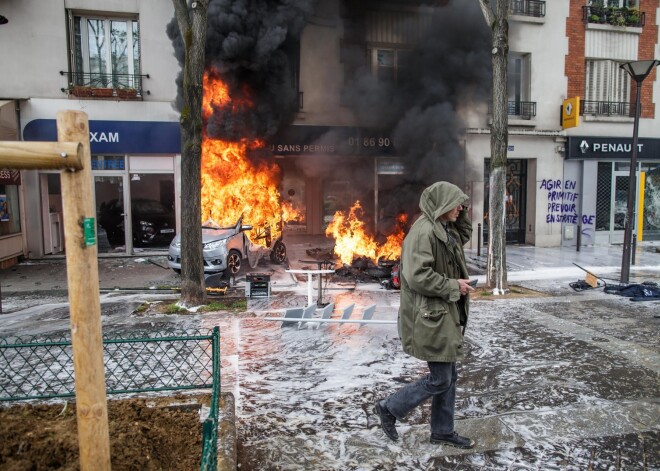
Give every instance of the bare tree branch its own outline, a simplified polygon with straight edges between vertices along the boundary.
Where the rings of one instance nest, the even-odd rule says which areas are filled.
[[[488,26],[492,29],[495,22],[495,15],[490,4],[490,0],[479,0],[480,6],[485,19]]]

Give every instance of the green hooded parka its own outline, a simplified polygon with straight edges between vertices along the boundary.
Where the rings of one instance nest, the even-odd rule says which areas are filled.
[[[470,239],[472,230],[467,208],[461,211],[456,222],[447,222],[447,229],[439,222],[441,216],[469,199],[457,186],[447,182],[438,182],[423,190],[419,204],[422,214],[415,222],[403,242],[400,267],[401,293],[398,321],[398,328],[404,352],[421,360],[436,362],[454,362],[463,358],[463,337],[461,327],[467,324],[469,305],[469,296],[461,296],[457,279],[468,279],[468,274],[462,246]]]

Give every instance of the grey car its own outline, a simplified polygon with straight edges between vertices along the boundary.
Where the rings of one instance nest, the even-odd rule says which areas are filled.
[[[240,271],[243,261],[247,256],[251,243],[245,232],[253,229],[251,225],[242,225],[242,217],[234,227],[220,227],[212,221],[206,222],[202,227],[202,238],[204,266],[204,272],[214,273],[227,271],[233,275]],[[176,234],[169,247],[168,258],[168,264],[175,272],[180,273],[181,269],[181,243],[180,234]]]
[[[242,224],[242,216],[233,227],[220,227],[212,221],[208,221],[202,225],[202,236],[204,267],[204,272],[209,273],[224,272],[231,275],[237,274],[241,269],[243,261],[248,258],[248,253],[252,250],[252,254],[260,255],[264,252],[263,247],[256,247],[247,236],[246,231],[252,230],[254,226]],[[267,246],[265,253],[270,252],[271,261],[279,264],[284,262],[286,258],[286,248],[280,237],[273,244],[270,238],[270,231],[264,230],[255,234],[255,240],[265,238]],[[180,235],[176,235],[169,247],[168,264],[175,272],[180,273],[181,269],[181,248]]]

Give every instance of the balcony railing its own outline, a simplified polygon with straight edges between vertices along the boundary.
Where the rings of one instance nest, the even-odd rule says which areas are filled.
[[[516,101],[507,101],[507,115],[515,118],[528,120],[536,116],[536,102]],[[492,103],[489,103],[488,113],[492,115]]]
[[[580,114],[584,115],[597,116],[620,117],[634,117],[635,107],[634,103],[624,102],[591,101],[581,100],[580,110]]]
[[[127,99],[140,99],[144,96],[143,85],[143,78],[150,78],[148,74],[144,75],[134,74],[109,74],[68,72],[60,71],[60,75],[66,75],[68,86],[62,89],[62,91],[78,97],[114,98]]]
[[[519,15],[537,17],[544,17],[546,12],[546,2],[538,0],[511,0],[511,9],[510,13],[514,15]]]
[[[509,101],[507,104],[508,115],[511,116],[517,117],[521,119],[530,119],[536,116],[536,102],[514,101]]]
[[[615,26],[642,27],[645,25],[645,12],[642,12],[635,8],[622,7],[622,8],[610,6],[591,5],[589,6],[583,6],[583,23],[604,24]]]

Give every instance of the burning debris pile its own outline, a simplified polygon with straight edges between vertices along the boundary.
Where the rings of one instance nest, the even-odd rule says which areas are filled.
[[[374,237],[370,235],[365,223],[365,215],[358,200],[347,212],[341,211],[336,211],[333,218],[326,230],[326,236],[335,239],[334,252],[344,265],[351,264],[356,257],[362,257],[376,264],[381,260],[394,260],[399,258],[401,253],[401,245],[403,241],[408,218],[405,213],[400,213],[395,230],[387,238],[383,243],[379,243]]]
[[[341,266],[335,270],[335,277],[349,278],[363,282],[386,280],[391,280],[393,271],[397,271],[401,252],[401,247],[408,225],[408,216],[404,213],[399,213],[396,226],[392,233],[380,243],[377,238],[371,235],[364,221],[366,220],[362,207],[358,201],[347,211],[337,211],[326,229],[326,236],[333,239],[335,243],[332,251],[317,249],[307,250],[307,254],[318,260],[324,260],[318,263],[336,264],[330,260],[339,259]]]
[[[375,262],[367,257],[359,256],[352,259],[350,263],[344,264],[335,269],[335,273],[331,276],[337,280],[350,280],[363,283],[378,282],[387,289],[398,288],[398,272],[399,260],[379,260]],[[336,266],[335,260],[335,252],[328,249],[315,248],[306,250],[306,254],[315,259],[315,262],[308,262],[322,264],[321,268],[326,268]]]

